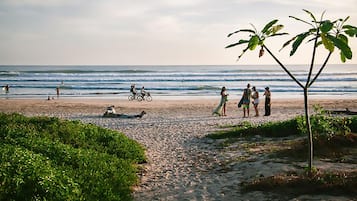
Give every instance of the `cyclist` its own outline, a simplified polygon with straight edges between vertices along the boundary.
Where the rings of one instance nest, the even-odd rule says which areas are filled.
[[[130,91],[134,96],[135,97],[137,93],[135,86],[135,84],[132,84],[131,87]]]
[[[147,91],[146,93],[144,86],[142,86],[141,91],[142,98],[143,96],[144,98],[146,94],[147,96]]]

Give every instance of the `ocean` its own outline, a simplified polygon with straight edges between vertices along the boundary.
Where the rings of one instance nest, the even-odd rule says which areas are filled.
[[[259,92],[263,93],[265,87],[269,85],[273,98],[287,98],[302,97],[303,93],[301,88],[277,65],[210,65],[154,66],[117,65],[110,66],[90,65],[42,66],[0,65],[0,86],[10,85],[8,94],[3,87],[0,94],[0,98],[32,98],[45,99],[56,96],[56,87],[60,87],[60,98],[74,98],[78,97],[89,98],[127,98],[130,93],[130,85],[135,83],[138,92],[142,86],[155,98],[177,98],[181,97],[194,98],[202,98],[219,97],[221,87],[225,85],[231,97],[239,97],[248,83],[256,87]],[[357,98],[357,64],[339,64],[337,65],[328,65],[318,79],[310,89],[310,97],[341,98],[341,96],[348,98]],[[298,65],[287,66],[297,78],[302,81],[306,80],[308,66]]]

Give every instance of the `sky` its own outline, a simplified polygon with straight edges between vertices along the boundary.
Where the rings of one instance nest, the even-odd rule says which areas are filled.
[[[284,42],[297,34],[310,28],[310,27],[289,17],[291,15],[303,19],[310,20],[309,16],[301,9],[307,9],[314,13],[318,19],[325,10],[325,18],[333,20],[350,16],[348,23],[357,27],[357,0],[347,0],[341,1],[329,0],[192,0],[18,0],[0,0],[0,64],[5,65],[243,65],[248,64],[252,65],[275,64],[274,60],[267,54],[258,59],[258,50],[246,53],[238,62],[237,58],[245,46],[226,49],[226,46],[247,35],[239,35],[227,38],[227,34],[240,29],[251,28],[252,23],[260,31],[265,24],[274,19],[278,19],[280,24],[284,25],[283,32],[289,32],[289,36],[275,37],[265,43],[284,64],[309,64],[311,60],[312,49],[310,44],[303,44],[294,57],[289,57],[290,46],[278,52]],[[350,47],[355,54],[352,60],[348,60],[346,64],[357,64],[357,38],[350,38]],[[316,63],[321,63],[328,53],[320,47]],[[335,51],[329,63],[340,63],[338,51]]]

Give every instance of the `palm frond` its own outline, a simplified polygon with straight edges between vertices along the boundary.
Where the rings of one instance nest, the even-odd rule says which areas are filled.
[[[298,21],[300,21],[314,27],[314,25],[306,21],[299,18],[293,16],[289,16],[289,17],[294,19]]]
[[[227,37],[229,37],[234,34],[241,32],[244,32],[255,33],[253,30],[249,29],[242,29],[238,30],[234,32],[228,34]]]

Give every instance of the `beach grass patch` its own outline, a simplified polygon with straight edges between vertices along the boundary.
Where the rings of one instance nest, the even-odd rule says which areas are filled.
[[[138,181],[138,164],[146,161],[143,147],[121,133],[89,124],[84,124],[78,121],[72,121],[49,117],[27,117],[17,114],[6,114],[0,113],[0,186],[0,200],[131,200],[131,189]]]
[[[336,135],[328,138],[324,137],[320,137],[314,138],[314,157],[327,161],[335,162],[356,163],[353,156],[357,153],[357,134],[351,133],[346,135]],[[286,157],[297,160],[302,161],[306,160],[306,152],[308,144],[306,139],[299,138],[299,139],[294,140],[287,146],[282,146],[280,149],[273,153],[271,157]]]
[[[250,137],[260,135],[258,136],[271,137],[285,137],[293,135],[297,135],[300,133],[298,129],[298,122],[300,117],[299,117],[286,121],[270,122],[258,125],[253,124],[248,122],[243,122],[235,126],[231,126],[232,129],[228,130],[221,130],[211,134],[207,135],[207,137],[214,139],[238,138],[243,137]]]
[[[277,193],[283,195],[298,195],[307,194],[314,195],[323,194],[334,195],[355,196],[357,193],[357,171],[348,172],[338,171],[331,172],[325,171],[321,171],[317,170],[312,172],[310,175],[305,172],[299,173],[293,172],[255,179],[253,181],[245,182],[240,183],[244,192],[259,191],[269,191]]]

